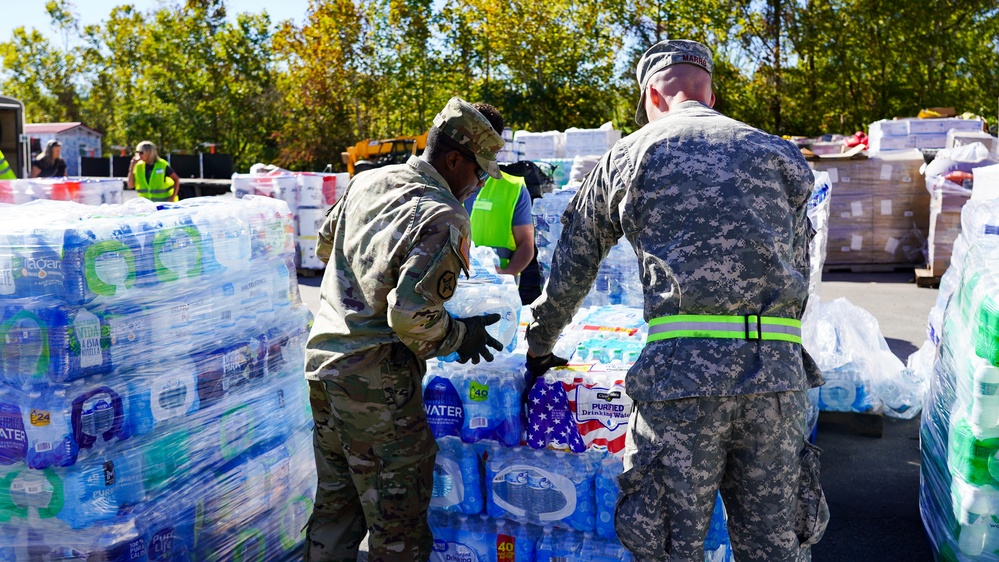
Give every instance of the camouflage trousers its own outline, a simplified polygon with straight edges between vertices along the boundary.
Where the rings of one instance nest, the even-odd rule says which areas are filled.
[[[356,561],[360,542],[369,532],[369,561],[416,561],[429,559],[433,540],[427,521],[437,446],[428,425],[423,407],[421,384],[426,364],[401,344],[394,344],[382,359],[356,369],[342,370],[332,379],[310,382],[310,398],[315,422],[314,443],[318,482],[314,512],[308,526],[305,561]]]
[[[802,391],[713,398],[691,398],[659,402],[635,402],[628,432],[625,451],[625,471],[619,478],[622,490],[616,509],[615,524],[620,540],[640,561],[704,561],[704,543],[719,489],[728,515],[728,526],[736,560],[783,561],[810,560],[810,545],[819,539],[829,516],[818,482],[817,449],[805,442],[806,393]],[[813,508],[818,515],[807,522],[799,521],[801,513]],[[822,505],[799,505],[799,498],[807,502],[817,492]]]

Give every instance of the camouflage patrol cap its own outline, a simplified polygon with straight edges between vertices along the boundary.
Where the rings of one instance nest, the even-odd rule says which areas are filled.
[[[697,66],[707,71],[709,75],[713,73],[712,55],[709,49],[699,42],[688,40],[664,40],[654,45],[643,54],[638,63],[636,71],[637,77],[640,87],[640,99],[636,110],[635,121],[642,126],[648,123],[648,118],[645,108],[645,100],[646,90],[651,77],[670,66],[678,64],[688,64]]]
[[[469,150],[475,158],[479,166],[494,178],[501,180],[502,176],[496,160],[497,154],[504,146],[504,140],[493,128],[487,118],[467,102],[454,96],[434,119],[433,125],[440,129],[441,133],[459,145]]]

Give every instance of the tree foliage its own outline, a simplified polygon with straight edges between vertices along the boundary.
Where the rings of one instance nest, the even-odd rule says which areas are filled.
[[[629,132],[637,94],[633,69],[642,52],[654,42],[673,36],[700,40],[714,50],[717,108],[729,115],[778,134],[851,133],[878,119],[913,115],[925,107],[950,106],[994,118],[999,91],[999,4],[994,0],[921,0],[885,2],[866,0],[547,0],[312,0],[302,23],[272,22],[266,13],[230,14],[225,0],[172,0],[144,13],[123,2],[100,23],[82,29],[70,0],[47,0],[53,35],[19,27],[0,47],[2,93],[25,101],[29,121],[80,120],[104,132],[107,147],[130,146],[143,139],[154,140],[163,151],[199,151],[208,143],[234,156],[240,169],[262,160],[304,169],[341,168],[340,151],[360,140],[425,132],[437,110],[453,95],[497,105],[511,127],[541,130],[596,126],[608,121]]]

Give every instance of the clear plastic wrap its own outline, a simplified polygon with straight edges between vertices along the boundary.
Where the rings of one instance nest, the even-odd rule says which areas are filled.
[[[926,410],[922,419],[922,479],[920,505],[925,527],[940,558],[963,560],[999,560],[999,531],[993,523],[999,512],[999,471],[994,462],[999,449],[999,371],[996,367],[996,334],[999,323],[995,298],[999,291],[999,256],[995,245],[978,241],[972,243],[962,266],[963,274],[957,290],[947,302]]]
[[[293,229],[287,204],[272,199],[249,197],[242,200],[207,198],[158,205],[145,200],[98,208],[62,202],[37,202],[0,209],[0,524],[1,560],[56,559],[174,560],[291,559],[299,557],[315,488],[307,385],[301,376],[311,315],[299,299],[293,264]]]
[[[901,361],[891,352],[881,333],[876,319],[866,311],[843,298],[817,306],[813,321],[803,326],[804,345],[823,373],[826,382],[818,391],[819,409],[832,411],[875,412],[882,411],[891,417],[912,418],[919,412],[926,390],[927,381],[920,378],[916,372],[905,368]]]
[[[47,200],[70,201],[88,205],[119,204],[123,202],[124,180],[109,178],[65,177],[67,178],[42,178],[7,180],[0,180],[0,203],[13,204],[22,204],[38,200]]]

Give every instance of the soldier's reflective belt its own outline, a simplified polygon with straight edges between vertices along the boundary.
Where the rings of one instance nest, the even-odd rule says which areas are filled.
[[[666,339],[683,338],[742,339],[748,340],[783,341],[801,344],[801,321],[793,319],[753,315],[739,316],[704,315],[674,315],[652,319],[649,323],[647,343]]]

